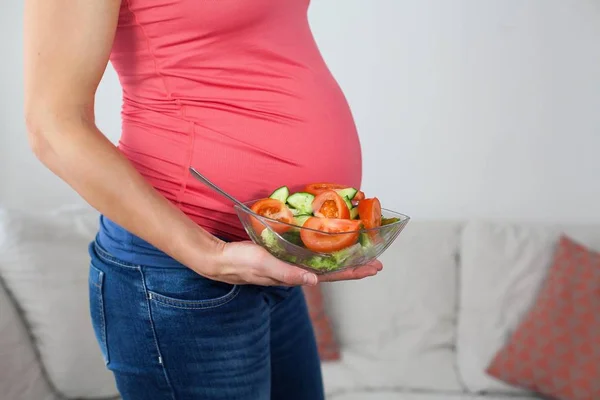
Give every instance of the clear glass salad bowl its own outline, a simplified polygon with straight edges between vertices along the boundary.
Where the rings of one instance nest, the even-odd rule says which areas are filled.
[[[366,264],[378,258],[396,239],[409,222],[411,217],[382,208],[382,225],[375,228],[335,232],[321,230],[284,222],[258,214],[250,210],[235,204],[236,212],[247,233],[253,242],[263,247],[274,256],[281,260],[319,274],[324,274],[338,271]],[[335,251],[323,252],[316,250],[326,247]],[[255,201],[245,203],[250,209]]]

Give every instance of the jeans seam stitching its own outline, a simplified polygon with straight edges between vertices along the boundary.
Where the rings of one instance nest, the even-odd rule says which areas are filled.
[[[140,273],[141,277],[142,284],[146,299],[146,305],[148,313],[150,327],[152,332],[155,345],[159,358],[159,363],[163,371],[163,375],[171,393],[172,400],[177,400],[174,389],[168,375],[165,365],[165,360],[163,359],[158,340],[154,323],[152,316],[150,299],[149,298],[149,293],[146,285],[144,272],[140,266],[138,269]]]
[[[101,283],[92,282],[92,285],[96,286],[99,290],[96,295],[96,299],[98,302],[98,306],[97,304],[101,324],[100,328],[101,336],[102,344],[101,342],[102,349],[105,354],[103,358],[104,358],[105,364],[108,365],[110,361],[108,350],[107,332],[106,320],[103,293],[103,289],[104,273],[100,270],[92,265],[91,266],[91,267],[95,274],[96,272]]]
[[[229,293],[219,298],[209,300],[191,301],[187,306],[185,301],[182,301],[174,299],[172,300],[167,297],[151,291],[148,291],[150,299],[154,300],[158,303],[171,307],[182,309],[208,309],[217,308],[230,302],[236,298],[241,289],[237,284]],[[205,305],[201,304],[206,301]]]

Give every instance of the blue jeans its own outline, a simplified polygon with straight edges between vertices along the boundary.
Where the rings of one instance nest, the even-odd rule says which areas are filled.
[[[101,218],[100,229],[96,239],[90,246],[89,300],[93,326],[106,365],[114,374],[119,392],[124,400],[324,400],[321,370],[313,330],[301,288],[265,287],[250,285],[232,285],[210,280],[199,275],[105,218]]]

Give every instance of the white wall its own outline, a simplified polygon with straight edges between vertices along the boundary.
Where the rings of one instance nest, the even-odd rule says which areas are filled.
[[[364,148],[364,188],[370,194],[379,196],[387,207],[399,210],[418,218],[445,218],[480,217],[543,220],[553,219],[568,222],[600,222],[600,77],[600,2],[589,0],[312,0],[311,21],[318,41],[328,63],[348,96],[359,128]],[[0,5],[0,25],[6,33],[0,40],[6,72],[0,75],[0,204],[16,207],[50,207],[78,200],[76,196],[34,160],[27,148],[21,114],[21,1],[11,0]],[[114,73],[110,68],[98,94],[97,117],[100,126],[111,139],[118,140],[120,91]]]

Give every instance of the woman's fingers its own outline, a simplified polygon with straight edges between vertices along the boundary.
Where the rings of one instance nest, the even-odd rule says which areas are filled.
[[[374,268],[370,267],[358,267],[328,274],[319,277],[319,282],[331,282],[340,281],[357,280],[376,275],[378,271]]]
[[[366,265],[353,268],[337,272],[326,274],[322,276],[319,276],[319,282],[329,282],[349,280],[355,280],[362,279],[367,277],[376,275],[380,271],[384,268],[381,262],[376,260]]]
[[[218,272],[231,276],[237,276],[238,280],[245,281],[246,283],[267,286],[288,286],[315,285],[318,281],[316,275],[298,267],[293,266],[282,261],[276,258],[263,248],[251,242],[227,243],[225,252],[224,267]]]
[[[317,284],[318,280],[316,274],[304,270],[298,267],[295,267],[279,260],[273,257],[269,257],[265,262],[262,270],[259,270],[264,277],[267,277],[275,280],[286,286],[292,286],[307,285],[312,286]]]
[[[256,275],[249,279],[251,281],[250,284],[260,286],[282,286],[284,285],[280,282],[271,278],[263,277]],[[243,282],[247,284],[249,283],[247,282]]]
[[[275,257],[263,248],[251,242],[243,242],[239,243],[227,243],[224,268],[219,270],[220,280],[235,281],[264,286],[312,286],[320,282],[328,282],[348,280],[356,280],[376,275],[383,267],[382,263],[376,260],[366,265],[318,276],[316,274],[284,262]]]

